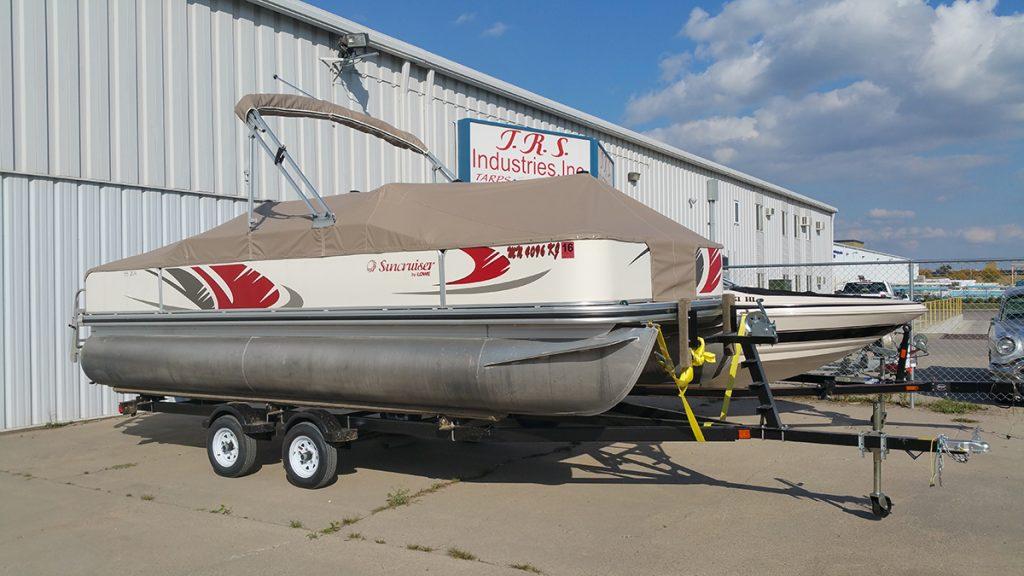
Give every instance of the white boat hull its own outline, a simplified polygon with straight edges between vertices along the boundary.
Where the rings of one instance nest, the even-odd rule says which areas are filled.
[[[780,381],[814,370],[843,358],[917,318],[927,310],[922,304],[906,300],[851,296],[813,295],[802,293],[766,293],[769,291],[745,292],[741,289],[725,290],[736,297],[737,308],[740,313],[757,310],[759,299],[776,326],[780,343],[758,347],[762,362],[770,381]],[[696,386],[711,388],[723,387],[726,383],[729,358],[720,355],[723,361],[704,369]],[[751,382],[745,370],[739,372],[735,385],[746,386]],[[716,346],[714,351],[723,352],[722,347]]]

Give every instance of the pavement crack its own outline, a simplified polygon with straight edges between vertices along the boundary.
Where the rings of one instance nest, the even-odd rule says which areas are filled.
[[[399,490],[388,494],[388,503],[371,510],[369,517],[379,513],[409,505],[427,496],[441,491],[460,482],[480,480],[511,464],[571,451],[576,444],[572,443],[541,452],[506,459],[473,474],[445,481],[435,482],[429,487],[410,494]]]

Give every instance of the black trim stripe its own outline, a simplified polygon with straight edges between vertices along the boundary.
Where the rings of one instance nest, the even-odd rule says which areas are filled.
[[[779,343],[850,339],[872,337],[880,337],[896,329],[900,325],[884,325],[853,328],[845,328],[825,330],[812,330],[779,332]]]

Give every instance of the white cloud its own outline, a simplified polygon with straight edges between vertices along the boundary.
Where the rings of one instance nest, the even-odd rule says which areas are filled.
[[[930,241],[948,239],[957,241],[961,240],[970,244],[990,244],[1008,242],[1019,242],[1024,240],[1024,227],[1016,224],[1010,224],[983,226],[974,226],[952,229],[929,226],[866,225],[855,222],[853,226],[843,226],[837,233],[837,237],[852,237],[868,242],[896,243],[902,247],[923,240]]]
[[[499,37],[505,34],[509,27],[501,21],[495,23],[481,33],[482,36],[487,37]]]
[[[1018,242],[1024,239],[1024,227],[1014,224],[1007,224],[1007,225],[983,227],[966,227],[958,233],[967,242],[973,244],[990,244],[1000,242]]]
[[[694,51],[663,58],[659,64],[663,87],[632,97],[625,112],[628,123],[661,125],[649,131],[652,136],[691,151],[739,164],[746,170],[771,178],[781,174],[790,182],[821,177],[890,180],[902,177],[941,194],[965,190],[960,177],[969,170],[994,162],[991,156],[950,151],[953,144],[1024,136],[1024,14],[997,16],[992,1],[960,1],[934,7],[921,0],[734,0],[713,15],[697,7],[679,33],[696,44]]]
[[[976,227],[970,227],[963,230],[962,233],[963,238],[968,242],[973,244],[984,243],[991,243],[995,242],[997,238],[997,234],[996,230],[992,228]]]
[[[453,22],[454,25],[462,25],[471,22],[476,18],[476,14],[471,12],[467,12],[459,15]]]
[[[911,210],[901,210],[878,208],[868,210],[868,216],[877,219],[907,219],[915,217],[915,212]]]
[[[678,54],[674,54],[663,57],[659,62],[659,68],[661,72],[661,81],[668,82],[675,80],[686,68],[692,60],[692,55],[688,53],[682,53]]]

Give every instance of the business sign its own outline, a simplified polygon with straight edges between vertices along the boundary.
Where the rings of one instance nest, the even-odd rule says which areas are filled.
[[[459,156],[458,177],[465,182],[504,182],[573,174],[586,172],[610,185],[614,186],[614,164],[610,156],[596,139],[581,136],[474,119],[463,119],[458,122],[458,136]]]

